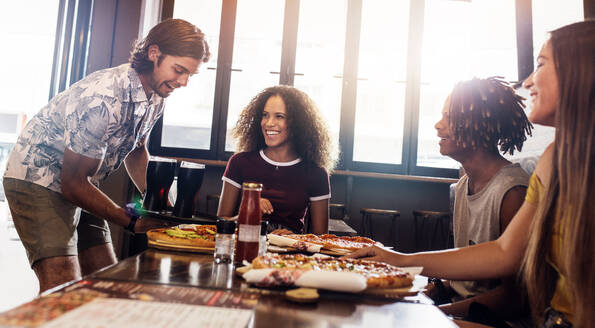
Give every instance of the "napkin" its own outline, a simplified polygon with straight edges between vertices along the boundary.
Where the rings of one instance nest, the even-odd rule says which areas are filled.
[[[366,279],[362,275],[350,272],[344,272],[301,270],[278,269],[253,269],[242,275],[247,282],[263,286],[294,286],[316,288],[344,292],[360,292],[367,288]]]
[[[291,247],[295,248],[299,250],[306,251],[312,253],[318,253],[322,247],[321,245],[318,245],[293,239],[279,235],[273,234],[268,234],[267,236],[270,243],[274,245],[280,246]]]

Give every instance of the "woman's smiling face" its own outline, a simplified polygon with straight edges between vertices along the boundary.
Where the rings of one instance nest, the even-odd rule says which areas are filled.
[[[279,95],[273,95],[266,102],[262,113],[261,126],[262,131],[267,147],[280,147],[289,143],[289,130],[285,103]]]
[[[548,126],[554,126],[556,113],[559,103],[559,88],[551,43],[548,39],[544,44],[537,59],[537,66],[535,70],[524,82],[524,87],[529,90],[532,105],[532,109],[529,116],[529,120],[533,123]]]

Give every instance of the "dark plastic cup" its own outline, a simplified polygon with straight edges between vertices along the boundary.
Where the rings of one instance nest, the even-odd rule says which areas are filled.
[[[167,203],[169,191],[174,178],[176,164],[176,160],[151,156],[147,167],[146,180],[147,188],[143,203],[143,207],[147,210],[158,212],[165,212],[167,209]]]
[[[199,189],[200,189],[204,176],[205,166],[202,164],[182,161],[178,170],[177,185],[177,193],[175,205],[173,211],[173,215],[178,217],[189,218],[193,216],[194,211]]]

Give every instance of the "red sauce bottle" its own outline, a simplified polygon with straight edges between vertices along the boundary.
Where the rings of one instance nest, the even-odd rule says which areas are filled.
[[[262,188],[262,184],[250,182],[244,182],[242,188],[242,198],[238,218],[238,235],[236,247],[235,263],[241,263],[245,260],[251,262],[258,254],[262,214],[260,207],[260,196]]]

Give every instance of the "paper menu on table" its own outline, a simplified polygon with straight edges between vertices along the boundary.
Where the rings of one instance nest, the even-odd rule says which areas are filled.
[[[46,328],[59,327],[65,328],[134,327],[173,327],[177,328],[194,327],[246,327],[253,313],[251,310],[171,303],[153,302],[121,299],[99,298],[64,314],[40,327]]]

